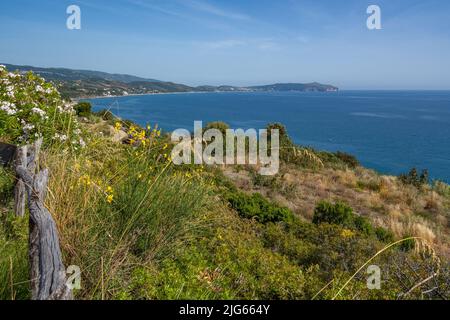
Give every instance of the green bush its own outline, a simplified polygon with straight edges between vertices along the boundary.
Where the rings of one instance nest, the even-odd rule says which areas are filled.
[[[353,220],[353,224],[355,229],[363,233],[363,234],[370,235],[374,234],[374,229],[372,225],[368,219],[364,217],[354,215]]]
[[[288,221],[292,218],[293,214],[288,208],[282,207],[270,202],[259,193],[255,193],[251,195],[247,195],[241,192],[229,194],[228,200],[232,208],[238,212],[241,217],[251,219],[255,219],[261,223]]]
[[[215,129],[219,130],[224,136],[226,134],[226,130],[230,129],[230,126],[224,122],[218,121],[214,122],[207,123],[204,129],[204,131],[206,131],[210,129]]]
[[[390,231],[386,229],[381,227],[377,227],[376,229],[375,227],[375,234],[378,239],[383,242],[388,243],[392,243],[394,240],[394,234]]]
[[[0,65],[0,136],[3,142],[20,145],[31,143],[42,136],[46,145],[55,142],[62,143],[75,147],[83,146],[84,144],[79,134],[80,132],[74,112],[73,108],[62,100],[56,88],[50,83],[30,72],[25,75],[8,72],[4,67]]]
[[[413,239],[407,239],[409,240],[403,241],[400,245],[400,250],[405,251],[403,252],[408,252],[412,251],[415,247],[415,240]],[[408,238],[411,236],[407,236],[404,238]]]
[[[326,201],[322,201],[317,206],[314,213],[313,220],[314,224],[328,223],[356,230],[367,236],[376,236],[381,242],[391,242],[394,238],[393,234],[389,231],[380,227],[374,228],[370,221],[367,218],[354,214],[353,209],[344,203],[340,202],[333,204]]]
[[[78,102],[74,107],[75,110],[77,115],[81,117],[87,117],[91,115],[92,113],[92,106],[90,102]]]
[[[313,219],[313,223],[318,224],[325,223],[341,225],[345,226],[349,226],[353,225],[354,216],[352,208],[342,202],[338,202],[334,204],[332,204],[326,201],[321,201],[316,207],[314,213]]]

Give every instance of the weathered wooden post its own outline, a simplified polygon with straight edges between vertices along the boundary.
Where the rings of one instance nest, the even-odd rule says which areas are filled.
[[[26,193],[24,181],[21,179],[17,179],[14,189],[14,211],[16,215],[22,217],[25,215],[26,203]],[[27,166],[27,146],[17,148],[14,161],[14,167]]]
[[[25,212],[25,204],[20,203],[27,197],[30,216],[29,225],[30,232],[29,241],[30,277],[31,281],[32,300],[68,300],[73,299],[72,291],[67,285],[65,265],[63,265],[56,224],[50,213],[44,204],[49,176],[49,172],[47,169],[39,170],[38,159],[42,141],[40,138],[33,146],[17,148],[16,159],[14,164],[14,168],[18,178],[23,184],[16,188],[15,200],[21,202],[16,204],[16,214],[23,215]]]

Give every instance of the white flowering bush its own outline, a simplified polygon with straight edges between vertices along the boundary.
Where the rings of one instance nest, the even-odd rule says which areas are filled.
[[[4,66],[0,65],[0,141],[16,144],[26,144],[31,143],[42,136],[46,144],[54,143],[67,144],[77,148],[85,144],[80,135],[81,131],[79,128],[74,110],[70,104],[65,104],[62,100],[59,93],[54,86],[38,76],[30,72],[25,75],[9,72]]]

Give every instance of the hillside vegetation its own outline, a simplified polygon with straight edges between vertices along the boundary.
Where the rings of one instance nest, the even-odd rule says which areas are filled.
[[[110,113],[92,114],[88,108],[75,108],[62,102],[58,92],[34,75],[17,76],[0,67],[0,141],[18,144],[30,143],[41,136],[45,139],[41,166],[50,169],[51,175],[46,206],[57,222],[65,266],[76,265],[81,267],[82,288],[74,293],[77,299],[443,299],[449,297],[448,242],[450,187],[442,183],[410,184],[416,180],[382,176],[359,166],[356,159],[346,154],[321,152],[292,144],[285,128],[278,124],[269,125],[281,129],[281,172],[275,177],[261,177],[253,166],[207,167],[191,165],[175,166],[170,159],[171,143],[152,122],[145,128],[115,118]],[[7,167],[0,170],[0,299],[29,299],[28,255],[28,217],[16,218],[12,212],[13,173]],[[378,265],[382,272],[381,290],[367,289],[366,265]],[[21,125],[22,120],[28,124],[26,132]],[[79,119],[76,113],[85,113]],[[224,127],[221,123],[210,125]]]
[[[244,87],[223,85],[221,86],[211,86],[207,85],[195,87],[171,82],[143,78],[130,75],[116,74],[111,74],[103,72],[86,70],[75,70],[63,68],[44,68],[28,66],[7,65],[5,66],[12,71],[17,71],[23,75],[30,71],[38,75],[55,84],[65,99],[110,96],[123,96],[131,94],[146,94],[163,93],[186,92],[237,92],[260,91],[264,92],[277,91],[317,91],[321,92],[330,91],[336,91],[339,89],[333,86],[316,83],[301,84],[297,83]]]

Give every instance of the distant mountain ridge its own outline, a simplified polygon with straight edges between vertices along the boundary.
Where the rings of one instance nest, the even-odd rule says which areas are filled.
[[[15,70],[23,72],[31,71],[44,77],[48,77],[46,79],[51,81],[58,80],[65,80],[70,81],[81,80],[96,79],[94,78],[102,79],[110,81],[115,81],[127,83],[135,82],[139,81],[154,82],[161,82],[160,80],[152,79],[147,79],[135,76],[124,74],[112,74],[104,72],[99,71],[83,70],[72,69],[66,68],[47,68],[22,65],[18,65],[4,64],[8,70]]]
[[[104,72],[87,70],[77,70],[65,68],[49,68],[4,64],[9,71],[17,71],[23,73],[31,71],[46,79],[56,84],[64,97],[69,98],[81,98],[111,96],[121,96],[135,94],[169,93],[182,92],[261,92],[281,91],[322,92],[336,91],[340,90],[336,86],[321,84],[316,82],[304,84],[298,83],[281,83],[269,85],[242,87],[225,85],[221,86],[211,86],[207,85],[194,87],[181,84],[153,79],[149,79],[125,74],[112,74]]]

